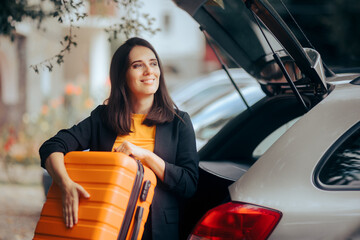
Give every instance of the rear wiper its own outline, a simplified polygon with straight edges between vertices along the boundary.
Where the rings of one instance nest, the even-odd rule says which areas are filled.
[[[252,1],[246,1],[246,3],[245,3],[247,7],[250,11],[255,20],[256,23],[265,39],[271,50],[273,54],[273,57],[275,61],[279,66],[283,74],[294,94],[296,98],[306,111],[306,112],[309,110],[308,107],[300,94],[294,83],[291,79],[281,60],[279,56],[274,50],[271,45],[262,28],[258,18],[251,8]],[[265,25],[264,25],[265,27],[267,26]],[[270,29],[269,32],[271,32]]]
[[[239,94],[244,103],[245,104],[248,111],[251,112],[251,109],[243,95],[238,87],[235,82],[228,70],[228,69],[225,64],[224,64],[222,60],[213,46],[213,45],[209,39],[208,35],[207,34],[205,29],[203,29],[200,25],[200,29],[204,34],[205,38],[207,42],[211,48],[215,55],[221,65],[222,69],[225,71],[234,87]]]

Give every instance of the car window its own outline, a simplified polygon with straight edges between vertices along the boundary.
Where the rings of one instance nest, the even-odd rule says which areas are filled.
[[[317,183],[321,185],[321,187],[329,189],[336,188],[334,189],[344,190],[357,188],[358,190],[360,187],[360,124],[357,124],[357,130],[356,130],[350,134],[345,134],[335,145],[331,150],[330,148],[330,154],[326,154],[325,161],[324,160],[321,168],[318,174]]]
[[[227,84],[221,84],[205,88],[201,91],[184,102],[181,106],[181,108],[188,112],[191,116],[192,115],[197,111],[199,111],[199,108],[206,106],[207,104],[224,95],[232,91],[234,91],[234,87],[230,84],[225,83]]]
[[[199,149],[205,145],[208,141],[211,138],[228,122],[233,118],[239,114],[247,109],[246,105],[242,100],[237,92],[233,89],[232,93],[218,99],[210,104],[206,106],[198,112],[192,115],[192,120],[196,135],[197,143],[197,148]],[[263,93],[258,85],[250,85],[241,89],[243,95],[248,105],[251,106],[265,97],[265,94]]]
[[[246,110],[246,105],[241,100],[237,92],[231,94],[204,108],[203,111],[193,116],[193,122],[195,130],[197,142],[197,148],[199,149],[206,144],[208,140],[212,137],[231,119],[245,110]]]
[[[283,125],[277,129],[265,138],[255,149],[253,153],[253,159],[257,159],[265,153],[273,144],[278,139],[298,120],[301,118],[299,117],[297,118],[296,118]]]

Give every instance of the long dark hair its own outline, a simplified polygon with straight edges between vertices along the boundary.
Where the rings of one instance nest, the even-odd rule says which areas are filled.
[[[132,106],[131,108],[130,93],[127,85],[126,76],[126,72],[130,66],[129,53],[136,46],[142,46],[151,49],[155,55],[159,65],[160,70],[159,87],[154,96],[154,102],[143,124],[150,126],[167,122],[171,122],[176,114],[175,109],[177,109],[169,94],[164,81],[164,75],[158,55],[152,45],[147,40],[135,37],[129,39],[116,50],[111,61],[110,70],[111,89],[109,98],[105,101],[108,105],[106,115],[106,119],[112,129],[117,132],[118,135],[125,135],[130,134]]]

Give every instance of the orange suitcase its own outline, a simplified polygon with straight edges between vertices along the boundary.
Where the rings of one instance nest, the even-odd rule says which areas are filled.
[[[52,184],[49,190],[46,201],[42,209],[41,215],[36,227],[34,237],[35,240],[46,239],[90,239],[113,240],[111,239],[132,240],[141,239],[144,230],[144,226],[147,219],[156,184],[156,176],[148,167],[144,166],[138,161],[122,153],[106,152],[78,152],[74,151],[65,155],[65,166],[71,179],[83,186],[92,196],[88,199],[81,198],[79,204],[78,222],[72,229],[66,228],[62,215],[61,190],[56,184]]]

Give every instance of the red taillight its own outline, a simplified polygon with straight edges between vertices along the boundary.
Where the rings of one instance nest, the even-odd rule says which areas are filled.
[[[273,230],[280,219],[282,214],[278,211],[261,207],[259,206],[243,203],[235,202],[230,202],[209,210],[197,224],[189,237],[190,240],[209,239],[213,240],[238,239],[249,239],[253,240],[266,239]]]

